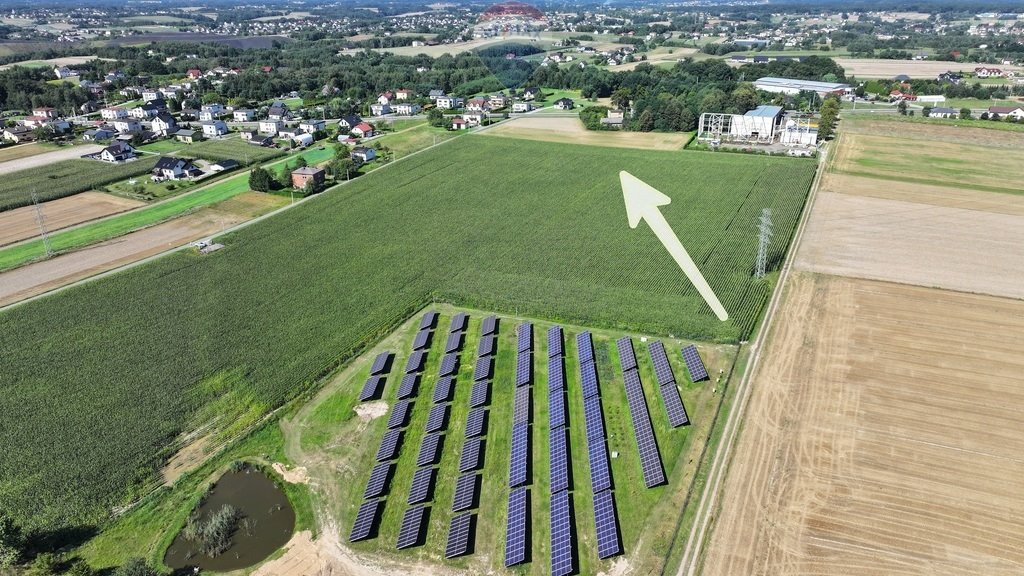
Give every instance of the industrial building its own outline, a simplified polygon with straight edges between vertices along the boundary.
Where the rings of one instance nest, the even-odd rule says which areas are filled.
[[[758,90],[774,93],[781,93],[789,95],[795,95],[805,91],[815,92],[823,97],[829,93],[844,94],[849,92],[853,89],[848,84],[772,77],[758,78],[754,83],[754,87]]]
[[[809,115],[794,113],[784,114],[783,107],[777,106],[762,105],[743,114],[702,113],[699,119],[697,140],[717,145],[723,142],[766,145],[776,143],[788,146],[815,146],[817,142],[817,128],[812,123]]]

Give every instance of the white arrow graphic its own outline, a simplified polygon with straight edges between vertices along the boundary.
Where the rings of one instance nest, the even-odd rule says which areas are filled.
[[[645,220],[651,229],[714,312],[721,321],[728,320],[728,314],[662,214],[658,206],[670,204],[670,198],[634,176],[624,171],[620,171],[620,179],[630,228],[636,229],[641,220]]]

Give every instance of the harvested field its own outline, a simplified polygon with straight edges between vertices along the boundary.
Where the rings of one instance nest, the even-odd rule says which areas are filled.
[[[86,192],[80,194],[43,203],[42,208],[47,228],[50,232],[145,205],[143,202],[97,192]],[[0,213],[0,247],[39,235],[39,230],[34,206],[28,206]]]
[[[0,174],[4,174],[48,165],[63,160],[77,159],[84,155],[99,152],[104,147],[97,145],[83,145],[56,149],[42,147],[36,144],[31,144],[24,146],[18,146],[7,149],[3,152],[10,153],[18,149],[22,149],[29,153],[9,156],[5,155],[0,156]]]
[[[849,58],[835,57],[836,63],[843,67],[847,76],[855,76],[859,78],[891,78],[900,74],[904,74],[913,78],[929,78],[933,79],[939,74],[948,70],[955,71],[973,72],[977,64],[973,63],[962,63],[927,60],[916,61],[902,60],[872,59]],[[1015,66],[999,66],[1005,70],[1022,71],[1021,67]]]
[[[200,212],[147,228],[98,245],[5,272],[0,275],[0,306],[4,306],[165,251],[209,235],[240,222],[245,219],[228,213],[212,210],[205,210]]]
[[[93,54],[92,56],[73,56],[56,58],[44,60],[30,60],[12,63],[10,64],[0,65],[0,70],[8,69],[15,66],[45,67],[68,66],[72,66],[84,64],[98,58]]]
[[[643,63],[655,64],[663,62],[675,63],[677,61],[693,55],[697,53],[697,49],[693,48],[658,48],[651,52],[645,54],[647,60],[638,60],[634,62],[626,63],[616,66],[607,68],[610,70],[619,72],[632,70]]]
[[[648,133],[617,131],[597,131],[587,130],[579,119],[570,117],[528,116],[510,120],[487,130],[484,135],[534,140],[550,142],[612,147],[663,150],[681,150],[691,137],[691,133]]]
[[[764,574],[953,574],[1020,575],[1024,569],[1024,507],[1020,492],[1024,468],[1024,436],[1019,423],[1024,404],[1024,360],[1018,344],[1024,339],[1024,302],[888,283],[798,273],[791,277],[775,330],[755,379],[743,430],[735,448],[703,573],[711,575]]]
[[[916,203],[1018,216],[1024,216],[1024,196],[998,193],[979,193],[973,190],[921,184],[908,184],[894,185],[872,178],[833,173],[827,173],[822,176],[821,190],[849,195]]]
[[[895,133],[902,139],[952,143],[960,145],[982,145],[986,147],[1021,149],[1024,145],[1024,130],[996,130],[995,127],[1017,127],[1013,125],[1003,126],[992,122],[982,127],[970,127],[958,125],[958,121],[951,120],[945,121],[922,119],[910,119],[899,116],[891,116],[883,118],[859,115],[844,117],[842,127],[843,134],[866,134],[892,137]]]
[[[37,143],[29,143],[10,146],[5,146],[0,149],[0,166],[9,161],[28,157],[53,151],[54,148],[41,145]]]

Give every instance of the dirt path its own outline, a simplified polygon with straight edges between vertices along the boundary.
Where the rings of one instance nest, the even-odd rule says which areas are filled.
[[[82,155],[91,154],[101,151],[104,147],[97,145],[78,145],[66,148],[44,153],[11,160],[0,163],[0,174],[4,174],[32,168],[43,167],[58,161],[80,158]]]
[[[554,117],[541,114],[522,116],[496,125],[484,133],[490,136],[508,137],[532,140],[626,148],[636,148],[662,150],[681,150],[689,139],[689,133],[649,133],[618,131],[597,131],[587,130],[579,119],[574,117]]]
[[[42,203],[42,211],[47,229],[51,232],[145,205],[144,202],[119,197],[98,192],[86,192]],[[0,212],[0,247],[39,235],[40,231],[37,223],[35,206],[29,206],[7,211]]]
[[[244,220],[237,216],[211,210],[203,211],[135,232],[110,241],[44,261],[28,265],[0,274],[0,306],[4,306],[76,281],[168,250],[209,235]]]

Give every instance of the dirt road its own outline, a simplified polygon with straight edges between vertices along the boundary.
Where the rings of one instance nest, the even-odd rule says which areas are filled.
[[[144,202],[123,198],[99,192],[86,192],[75,195],[46,202],[41,205],[47,228],[50,232],[145,205]],[[36,217],[35,207],[29,206],[7,211],[0,212],[0,247],[29,238],[38,236],[40,232]]]
[[[0,163],[0,174],[5,174],[22,170],[45,166],[59,161],[80,158],[82,155],[91,154],[101,151],[104,147],[97,145],[78,145],[31,156],[15,159]]]

